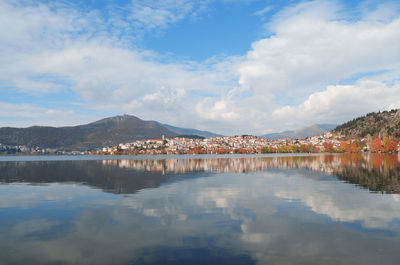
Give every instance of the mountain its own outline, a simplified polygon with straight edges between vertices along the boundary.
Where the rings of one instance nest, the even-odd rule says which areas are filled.
[[[0,128],[0,143],[6,145],[15,145],[38,146],[42,148],[63,148],[67,150],[83,150],[92,149],[104,146],[115,145],[122,142],[128,142],[141,139],[160,138],[163,134],[167,137],[174,137],[180,134],[166,128],[159,123],[154,121],[145,121],[130,115],[124,115],[104,119],[84,125],[65,127],[47,127],[35,126],[27,128],[14,128],[6,127]]]
[[[376,112],[368,113],[367,115],[359,117],[338,126],[332,132],[339,137],[346,138],[363,138],[367,136],[378,136],[382,138],[386,136],[393,138],[400,138],[400,109],[394,109],[390,111]]]
[[[313,136],[318,135],[326,131],[329,131],[335,128],[338,125],[330,124],[315,124],[310,126],[304,127],[294,131],[293,130],[289,130],[278,133],[273,133],[262,135],[260,136],[269,139],[282,139],[286,138],[297,139],[302,139]]]
[[[195,135],[205,137],[205,138],[210,137],[222,137],[223,135],[213,133],[208,131],[204,131],[193,129],[176,127],[171,125],[165,124],[163,124],[161,125],[172,131],[178,134],[187,135]]]
[[[295,133],[295,131],[291,130],[287,130],[282,132],[272,133],[261,135],[261,137],[268,139],[277,139],[292,138]]]

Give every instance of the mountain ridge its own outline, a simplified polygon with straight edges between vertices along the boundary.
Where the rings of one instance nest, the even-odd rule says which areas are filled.
[[[333,129],[338,125],[334,124],[315,124],[313,125],[308,126],[295,130],[288,130],[280,132],[261,135],[261,137],[268,139],[283,139],[287,138],[292,139],[302,139],[313,136],[318,135],[326,131],[329,131]]]
[[[136,140],[161,138],[164,134],[165,137],[189,137],[187,138],[215,137],[221,135],[206,131],[186,128],[182,128],[150,120],[149,121],[143,120],[133,115],[124,114],[105,118],[89,123],[80,125],[56,127],[48,126],[31,126],[26,128],[0,127],[0,144],[13,146],[22,145],[29,147],[37,146],[41,148],[47,148],[62,149],[67,151],[76,150],[92,150],[102,147],[115,145],[125,142],[131,142]]]
[[[187,128],[183,128],[174,126],[167,124],[160,124],[170,130],[180,134],[187,135],[196,135],[201,136],[206,138],[209,137],[223,137],[224,135],[214,133],[207,131],[200,130]]]
[[[65,148],[65,150],[88,150],[104,146],[113,145],[123,142],[127,142],[135,140],[153,138],[161,138],[162,134],[168,137],[175,137],[180,135],[162,126],[158,122],[152,121],[146,121],[132,115],[120,115],[112,117],[106,118],[90,123],[82,125],[61,127],[39,126],[33,126],[26,128],[22,128],[4,127],[0,128],[0,143],[7,145],[16,145],[37,146],[44,148]]]

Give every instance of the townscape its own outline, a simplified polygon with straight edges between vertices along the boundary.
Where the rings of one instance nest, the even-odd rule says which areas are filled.
[[[386,136],[382,141],[378,138],[371,139],[363,138],[360,140],[353,139],[345,140],[340,140],[330,132],[326,132],[320,135],[311,137],[304,139],[281,139],[273,140],[255,136],[246,135],[238,136],[214,137],[202,139],[180,138],[169,138],[141,140],[128,143],[121,143],[115,146],[105,147],[95,152],[98,154],[176,154],[247,154],[270,153],[301,153],[342,152],[354,153],[370,151],[371,152],[398,152],[400,148],[400,143],[390,140]]]
[[[321,153],[325,152],[334,153],[339,153],[377,152],[394,153],[400,151],[400,143],[386,137],[382,140],[377,137],[373,139],[368,137],[360,139],[342,139],[331,132],[326,132],[322,134],[304,139],[268,139],[261,137],[248,135],[202,138],[189,138],[183,137],[152,139],[146,139],[110,146],[98,148],[97,150],[75,151],[68,151],[61,149],[32,147],[28,147],[23,145],[16,146],[0,145],[0,153],[17,154],[65,154],[80,155],[84,154],[88,155],[92,154],[103,155],[126,155],[189,154],[249,154],[272,153]]]

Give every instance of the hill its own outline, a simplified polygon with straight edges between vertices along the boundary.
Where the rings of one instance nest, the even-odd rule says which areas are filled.
[[[304,127],[294,131],[292,130],[285,131],[278,133],[273,133],[267,134],[260,136],[269,139],[282,139],[286,138],[295,139],[302,139],[313,136],[318,135],[326,131],[330,131],[336,127],[336,125],[330,124],[315,124],[310,126]]]
[[[381,138],[386,137],[393,138],[397,139],[400,138],[400,109],[394,109],[390,111],[376,112],[368,113],[367,115],[356,118],[350,121],[336,127],[333,131],[338,137],[345,138],[363,138],[369,136],[373,137],[377,136]]]
[[[124,115],[104,119],[84,125],[65,127],[49,127],[35,126],[27,128],[14,128],[6,127],[0,128],[0,143],[6,145],[25,145],[29,147],[34,146],[38,146],[42,148],[62,148],[66,150],[85,150],[92,149],[104,146],[115,145],[119,143],[142,139],[159,138],[163,135],[167,137],[174,137],[180,134],[166,128],[159,123],[154,121],[145,121],[130,115]]]

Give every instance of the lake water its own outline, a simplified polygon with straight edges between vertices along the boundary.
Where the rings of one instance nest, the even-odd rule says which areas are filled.
[[[400,264],[400,164],[398,155],[314,155],[310,156],[260,156],[110,157],[0,157],[0,264],[364,264]]]

